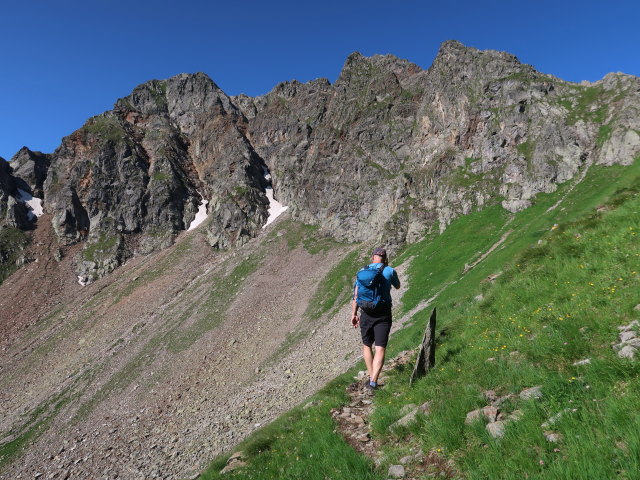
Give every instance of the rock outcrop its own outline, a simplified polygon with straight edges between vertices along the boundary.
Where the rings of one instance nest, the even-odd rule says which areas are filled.
[[[28,220],[27,215],[27,209],[25,205],[17,200],[19,196],[17,182],[10,164],[0,156],[0,227],[10,227],[25,230],[30,228],[31,224]]]
[[[558,184],[581,176],[592,164],[629,164],[640,156],[640,78],[614,73],[593,84],[573,84],[535,70],[508,53],[478,50],[447,40],[428,71],[390,55],[365,57],[356,52],[348,57],[336,83],[321,78],[304,84],[296,81],[281,83],[266,95],[253,98],[244,95],[229,97],[204,74],[184,74],[162,81],[153,80],[136,88],[128,97],[118,100],[113,110],[90,119],[82,128],[65,138],[54,154],[44,155],[24,149],[16,155],[17,172],[35,194],[42,191],[60,243],[87,242],[77,270],[86,281],[104,275],[130,256],[168,246],[178,232],[187,229],[201,203],[208,201],[207,239],[214,248],[227,248],[252,238],[267,220],[264,169],[269,169],[276,198],[289,207],[292,217],[320,228],[341,240],[375,239],[391,247],[416,240],[434,228],[442,231],[456,217],[498,202],[512,213],[528,207],[537,193],[554,191]]]
[[[12,168],[7,161],[0,157],[0,283],[25,261],[23,257],[23,251],[28,242],[23,230],[31,229],[32,225],[28,218],[28,209],[24,204],[16,199],[19,198],[16,178],[14,177]]]
[[[20,183],[20,187],[31,194],[35,197],[42,198],[44,194],[43,186],[46,179],[50,163],[50,155],[39,152],[30,151],[27,147],[23,147],[11,158],[11,164],[14,176],[18,178]]]
[[[235,97],[249,120],[249,139],[270,167],[281,197],[292,209],[293,215],[307,222],[319,224],[340,238],[353,241],[377,236],[386,243],[412,241],[437,224],[442,231],[455,217],[499,200],[508,211],[525,209],[537,193],[554,191],[557,184],[568,180],[593,163],[630,163],[640,152],[637,139],[638,78],[616,74],[590,86],[575,85],[535,71],[533,67],[521,64],[514,55],[493,51],[480,51],[451,40],[443,44],[432,66],[427,71],[389,55],[366,58],[357,53],[350,56],[334,86],[322,79],[304,85],[296,82],[281,84],[262,98]]]
[[[242,242],[255,234],[267,218],[267,202],[263,186],[262,160],[257,156],[244,136],[243,118],[224,93],[204,74],[178,75],[166,81],[150,81],[136,88],[129,96],[118,101],[114,110],[90,119],[82,128],[65,138],[52,157],[51,166],[45,185],[46,208],[53,213],[54,228],[61,241],[67,244],[87,239],[79,272],[85,281],[104,275],[135,253],[146,253],[170,245],[175,234],[188,228],[203,200],[208,200],[208,212],[211,219],[206,230],[211,246],[223,248]]]

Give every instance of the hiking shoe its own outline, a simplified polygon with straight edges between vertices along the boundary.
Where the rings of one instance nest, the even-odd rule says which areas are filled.
[[[368,383],[366,383],[364,391],[365,395],[369,396],[373,396],[375,393],[376,387],[374,387]]]

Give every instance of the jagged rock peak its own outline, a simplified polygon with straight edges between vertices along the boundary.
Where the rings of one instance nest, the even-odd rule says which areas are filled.
[[[267,95],[274,94],[288,98],[293,97],[302,88],[311,88],[316,87],[321,88],[325,88],[331,85],[330,81],[326,78],[322,77],[322,78],[315,79],[305,83],[303,83],[297,80],[286,81],[277,84]],[[242,97],[245,95],[242,94],[237,97]]]
[[[501,78],[517,74],[533,77],[541,75],[531,66],[520,62],[517,57],[509,53],[492,50],[480,50],[472,47],[468,47],[457,41],[450,40],[443,42],[435,59],[428,72],[433,79],[441,78],[440,84],[460,84],[477,81],[483,83],[489,80]]]
[[[164,80],[150,80],[134,88],[131,94],[117,101],[115,105],[115,111],[126,112],[135,111],[143,114],[168,113],[173,116],[189,111],[193,113],[199,113],[210,110],[217,105],[221,106],[223,110],[237,112],[228,97],[209,76],[202,72],[195,73],[183,73]]]
[[[389,54],[382,55],[378,54],[368,57],[364,56],[359,52],[354,52],[348,56],[341,71],[340,75],[336,83],[347,82],[354,77],[365,75],[369,76],[373,74],[384,72],[390,72],[396,75],[401,82],[407,78],[423,71],[419,66],[404,59],[401,59],[393,55]]]
[[[442,60],[450,62],[464,62],[476,58],[483,57],[490,57],[494,59],[498,59],[508,63],[520,64],[521,63],[516,56],[507,52],[492,50],[480,50],[476,48],[467,46],[456,40],[447,40],[442,43],[436,57],[436,61]]]
[[[46,179],[51,160],[50,155],[37,151],[32,151],[24,145],[11,159],[11,165],[14,172],[14,176],[19,178],[24,181],[29,188],[24,188],[37,197],[43,197],[43,186]]]

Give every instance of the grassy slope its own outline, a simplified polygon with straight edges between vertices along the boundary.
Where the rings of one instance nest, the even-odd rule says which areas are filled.
[[[459,219],[443,233],[411,246],[397,261],[415,257],[409,271],[410,288],[403,299],[405,311],[439,292],[436,304],[439,310],[437,368],[409,389],[407,369],[393,372],[386,386],[376,397],[376,411],[372,419],[373,434],[385,443],[385,464],[379,469],[355,454],[334,432],[329,410],[345,401],[344,390],[355,370],[335,380],[314,398],[314,408],[297,409],[257,433],[238,448],[248,453],[249,467],[230,474],[232,478],[295,478],[316,479],[386,478],[386,468],[414,447],[435,451],[452,461],[467,478],[558,478],[633,478],[640,456],[637,373],[640,367],[617,358],[610,345],[617,339],[617,327],[640,315],[632,310],[638,299],[639,252],[636,235],[639,225],[640,161],[631,167],[593,167],[583,182],[570,191],[567,184],[553,194],[539,195],[535,206],[512,217],[496,206]],[[504,410],[522,409],[525,418],[508,426],[506,436],[500,442],[491,439],[482,425],[464,426],[466,412],[486,405],[481,393],[489,388],[501,395],[542,384],[544,396],[541,400],[512,402]],[[433,413],[399,434],[389,434],[386,427],[399,418],[401,407],[408,403],[419,404],[431,400]],[[391,355],[419,344],[429,308],[416,314],[412,325],[394,335],[389,350]],[[566,408],[577,408],[552,427],[565,437],[559,445],[545,441],[540,423]],[[465,275],[463,270],[509,231],[513,230],[500,247]],[[216,479],[227,457],[220,457],[202,477]],[[595,208],[611,196],[615,197],[609,211],[595,213]],[[495,283],[482,282],[489,274],[504,271]],[[590,357],[592,364],[576,368],[572,362]],[[566,193],[566,198],[557,209],[546,211]],[[613,194],[621,188],[628,188],[629,192]],[[482,291],[483,301],[472,299]]]

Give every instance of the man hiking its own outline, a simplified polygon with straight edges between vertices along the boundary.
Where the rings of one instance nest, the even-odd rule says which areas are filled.
[[[363,348],[363,355],[369,376],[367,388],[371,393],[377,386],[377,381],[384,362],[385,351],[392,323],[392,308],[391,287],[400,288],[400,282],[396,271],[388,265],[386,249],[378,247],[373,250],[371,264],[359,271],[356,276],[352,306],[351,324],[355,328],[360,325]],[[372,349],[372,344],[375,344],[375,357]],[[358,309],[362,311],[358,317]]]

